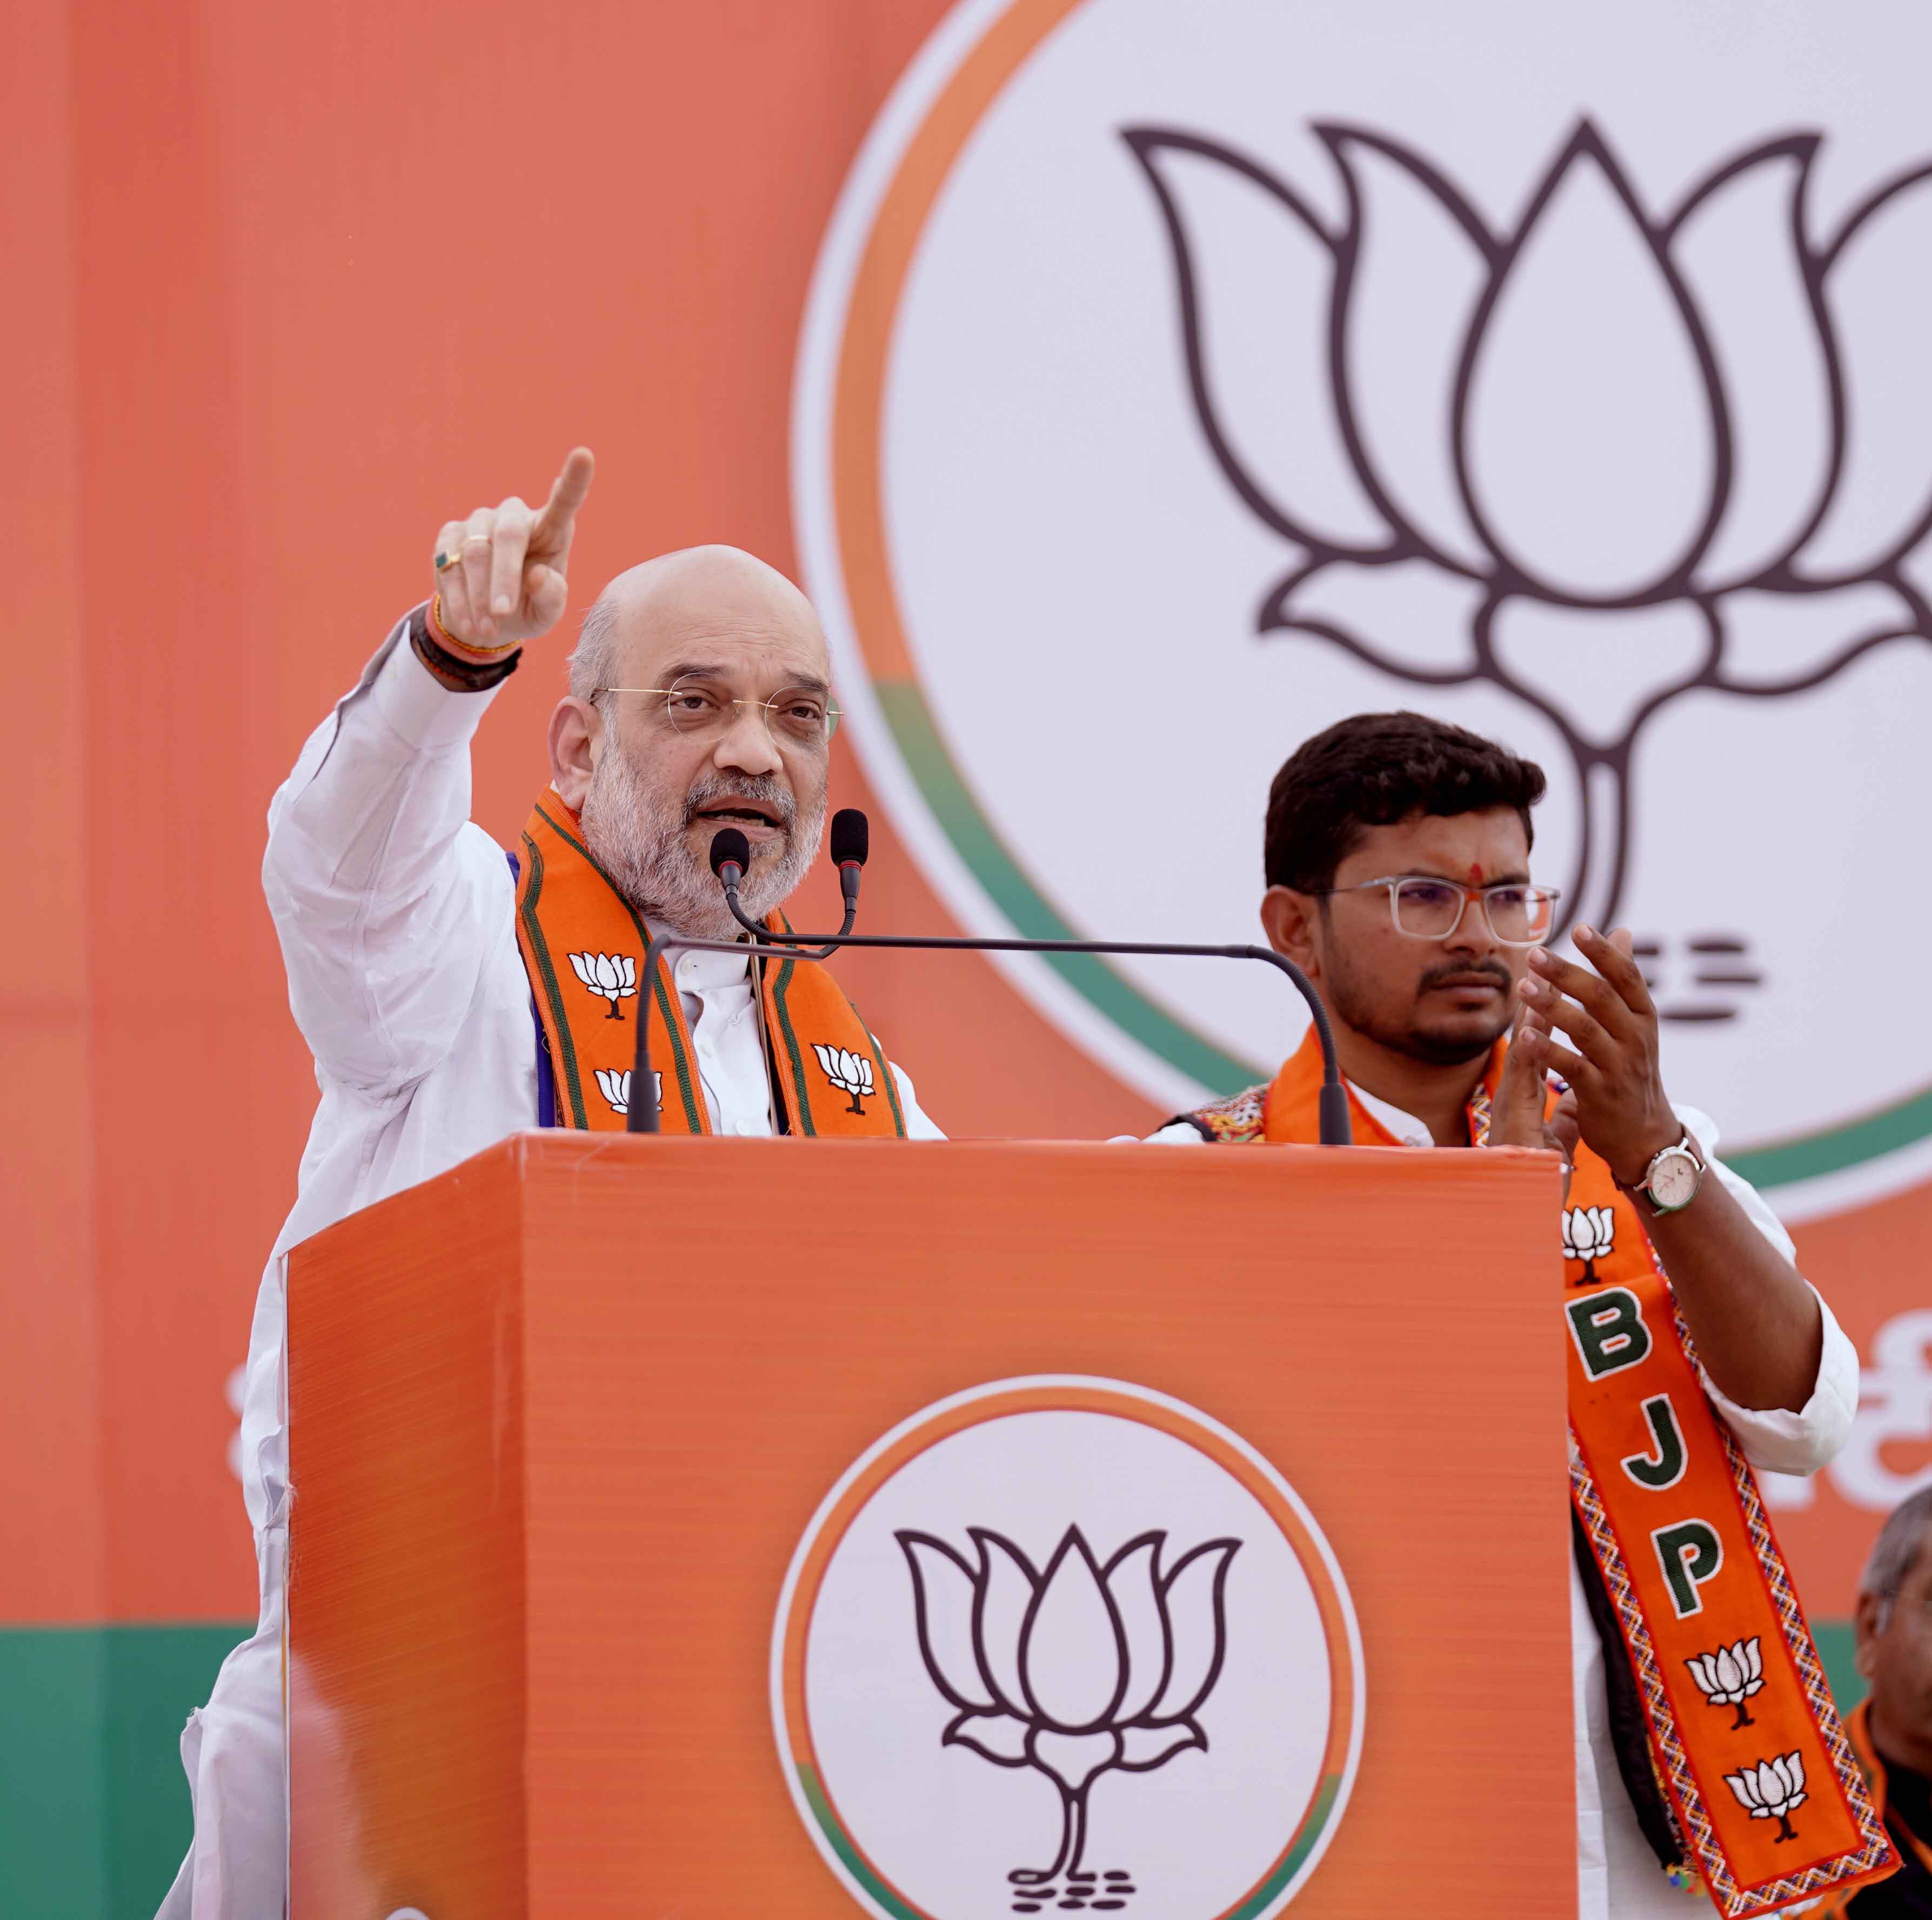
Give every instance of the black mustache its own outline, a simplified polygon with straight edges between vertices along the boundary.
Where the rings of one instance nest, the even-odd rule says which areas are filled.
[[[1505,995],[1511,990],[1512,981],[1509,971],[1498,963],[1491,962],[1447,965],[1434,969],[1425,974],[1419,984],[1418,992],[1449,984],[1473,984],[1477,976],[1493,982]]]

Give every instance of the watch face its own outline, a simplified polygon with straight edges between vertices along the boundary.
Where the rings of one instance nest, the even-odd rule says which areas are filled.
[[[1653,1201],[1658,1207],[1667,1210],[1683,1207],[1694,1196],[1699,1184],[1700,1170],[1696,1161],[1689,1152],[1681,1146],[1668,1150],[1655,1161],[1647,1185]]]

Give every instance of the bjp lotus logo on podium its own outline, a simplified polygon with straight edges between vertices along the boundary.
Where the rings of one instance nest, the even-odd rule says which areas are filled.
[[[1084,1866],[1090,1789],[1106,1771],[1152,1772],[1190,1748],[1206,1750],[1208,1737],[1195,1717],[1216,1686],[1226,1654],[1225,1583],[1238,1540],[1214,1540],[1194,1548],[1162,1573],[1163,1532],[1136,1537],[1101,1564],[1076,1526],[1069,1528],[1044,1567],[1037,1570],[1013,1542],[987,1528],[970,1529],[976,1566],[941,1540],[908,1529],[896,1536],[910,1569],[921,1654],[935,1687],[956,1712],[939,1736],[1002,1767],[1032,1767],[1058,1788],[1063,1813],[1060,1838],[1050,1865],[1010,1870],[1016,1912],[1038,1912],[1046,1901],[1092,1893],[1090,1904],[1103,1911],[1124,1904],[1131,1874],[1118,1868],[1102,1876]]]
[[[1844,933],[1882,909],[1894,943],[1932,941],[1932,898],[1900,887],[1932,791],[1932,374],[1921,320],[1932,289],[1932,146],[1912,76],[1932,65],[1932,12],[1900,7],[1839,9],[1823,41],[1802,10],[1714,35],[1698,9],[1631,0],[1615,27],[1525,0],[1305,10],[1266,0],[962,2],[904,75],[860,154],[823,245],[796,364],[793,467],[797,542],[872,785],[955,916],[982,936],[1251,938],[1268,783],[1295,746],[1348,714],[1414,707],[1504,741],[1548,772],[1534,857],[1571,923],[1629,924],[1666,1029],[1672,1074],[1730,1125],[1725,1154],[1791,1218],[1856,1203],[1932,1176],[1932,1029],[1882,1049],[1845,1049],[1833,994]],[[1294,1044],[1304,1016],[1262,969],[1013,954],[995,963],[1076,1041],[1168,1110],[1264,1079]],[[1095,764],[1153,770],[1106,783],[1096,813]]]
[[[1360,1641],[1341,1572],[1307,1508],[1268,1461],[1210,1416],[1142,1386],[1082,1377],[1040,1377],[992,1382],[925,1408],[870,1447],[832,1489],[800,1543],[780,1600],[770,1675],[777,1743],[798,1812],[830,1870],[881,1920],[994,1920],[1048,1912],[1131,1912],[1136,1920],[1261,1920],[1288,1904],[1312,1873],[1346,1808],[1360,1749],[1364,1690]]]

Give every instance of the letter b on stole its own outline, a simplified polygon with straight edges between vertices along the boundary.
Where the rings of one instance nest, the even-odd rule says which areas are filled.
[[[1652,1339],[1642,1318],[1640,1304],[1635,1294],[1624,1288],[1612,1286],[1569,1303],[1564,1312],[1587,1374],[1593,1380],[1642,1361],[1651,1351]]]

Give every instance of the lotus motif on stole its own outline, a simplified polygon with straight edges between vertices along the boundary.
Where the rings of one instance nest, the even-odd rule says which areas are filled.
[[[1615,1218],[1612,1208],[1606,1206],[1566,1207],[1562,1217],[1562,1236],[1564,1258],[1583,1263],[1585,1269],[1580,1284],[1593,1285],[1597,1278],[1596,1261],[1608,1256],[1614,1245]]]
[[[1734,1729],[1755,1723],[1747,1710],[1748,1700],[1762,1690],[1764,1684],[1760,1639],[1754,1635],[1687,1660],[1685,1663],[1709,1704],[1735,1706]]]
[[[1077,1526],[1069,1528],[1041,1570],[1006,1537],[982,1528],[969,1529],[976,1562],[932,1535],[904,1530],[896,1534],[910,1570],[919,1645],[928,1676],[955,1713],[940,1735],[942,1744],[962,1746],[1000,1767],[1035,1768],[1058,1789],[1062,1809],[1060,1841],[1050,1866],[1012,1872],[1016,1885],[1037,1885],[1079,1870],[1087,1839],[1088,1794],[1106,1772],[1149,1773],[1190,1749],[1206,1750],[1208,1738],[1196,1717],[1220,1678],[1226,1650],[1225,1585],[1239,1541],[1219,1538],[1194,1547],[1163,1572],[1164,1531],[1141,1534],[1101,1564]]]
[[[1789,1816],[1808,1798],[1802,1755],[1794,1752],[1763,1759],[1724,1777],[1739,1804],[1746,1808],[1752,1818],[1776,1818],[1780,1824],[1774,1840],[1779,1843],[1797,1837]]]
[[[1932,241],[1932,170],[1922,164],[1877,186],[1828,234],[1814,233],[1805,196],[1820,137],[1795,132],[1724,160],[1664,212],[1647,208],[1607,140],[1584,122],[1557,152],[1514,228],[1498,228],[1426,156],[1377,131],[1334,124],[1313,128],[1340,175],[1342,215],[1329,220],[1292,183],[1228,146],[1172,128],[1124,130],[1158,198],[1178,281],[1186,374],[1199,425],[1222,474],[1246,508],[1300,551],[1261,603],[1258,629],[1316,635],[1412,688],[1491,684],[1546,717],[1573,756],[1583,811],[1565,918],[1610,924],[1628,879],[1634,749],[1647,721],[1694,689],[1766,700],[1815,688],[1888,639],[1932,637],[1932,611],[1904,566],[1932,524],[1932,406],[1922,341],[1898,311]]]
[[[578,979],[591,993],[608,1002],[608,1018],[622,1020],[621,1002],[624,999],[635,996],[637,960],[628,956],[572,951],[567,955]]]
[[[812,1050],[832,1086],[849,1096],[851,1103],[848,1110],[855,1114],[863,1113],[861,1101],[874,1092],[874,1076],[872,1061],[868,1056],[814,1041]]]

